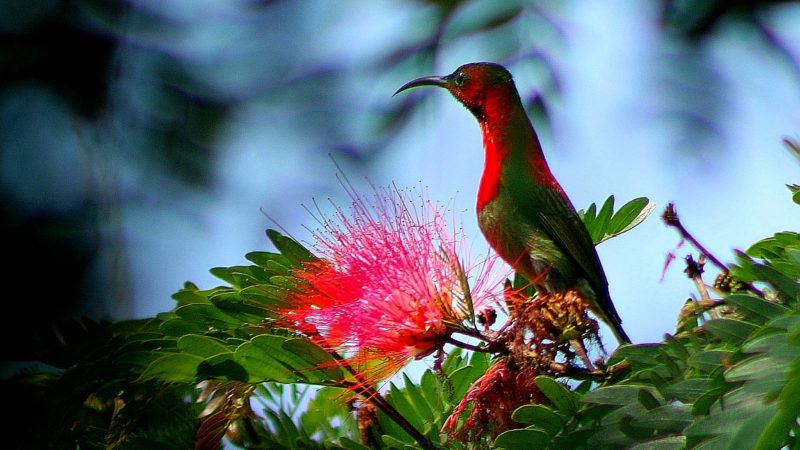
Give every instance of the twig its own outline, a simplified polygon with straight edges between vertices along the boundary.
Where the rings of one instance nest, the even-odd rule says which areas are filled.
[[[458,340],[452,337],[448,337],[446,342],[459,347],[469,350],[479,352],[489,352],[488,348],[466,343]]]
[[[684,271],[690,279],[692,279],[696,286],[702,300],[708,302],[712,302],[706,286],[702,278],[702,274],[704,271],[704,267],[706,260],[706,255],[701,254],[697,261],[695,261],[690,254],[685,259],[687,267]],[[708,311],[712,319],[718,319],[718,314],[712,309]],[[699,302],[693,298],[695,304],[699,309]]]
[[[669,203],[666,208],[662,216],[665,223],[669,226],[676,228],[682,237],[687,240],[721,270],[728,272],[729,268],[725,265],[697,241],[686,229],[680,221],[676,210],[673,203]]]
[[[462,327],[458,327],[454,329],[455,333],[463,334],[463,335],[472,337],[483,341],[487,341],[487,337],[482,334],[479,330],[470,328]]]
[[[430,440],[418,430],[377,391],[360,373],[356,371],[348,361],[337,352],[331,349],[320,334],[315,333],[311,336],[320,343],[322,348],[336,360],[338,364],[352,374],[358,382],[348,386],[370,400],[388,416],[415,439],[424,450],[436,450],[436,448]]]
[[[609,376],[613,376],[622,371],[626,371],[630,369],[630,365],[626,362],[617,364],[604,370],[594,369],[589,369],[577,366],[567,363],[563,363],[554,361],[550,361],[548,366],[551,372],[560,376],[566,376],[570,378],[581,380],[590,379],[599,382],[607,380]]]
[[[587,370],[591,371],[595,370],[594,365],[592,364],[585,347],[582,341],[578,339],[572,339],[569,341],[573,348],[586,367]]]
[[[691,235],[681,222],[676,211],[673,203],[669,203],[661,217],[667,225],[677,229],[682,239],[689,241],[699,252],[707,258],[724,273],[730,273],[730,269],[711,253]],[[746,288],[755,294],[763,297],[763,293],[749,283],[745,282]]]

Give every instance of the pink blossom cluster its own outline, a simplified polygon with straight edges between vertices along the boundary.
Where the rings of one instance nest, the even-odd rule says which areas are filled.
[[[394,373],[413,358],[421,358],[441,349],[454,330],[470,317],[469,304],[476,313],[492,307],[502,294],[499,286],[504,278],[494,270],[495,256],[488,256],[476,263],[463,264],[467,254],[462,233],[450,231],[440,209],[423,195],[418,195],[419,205],[408,200],[411,194],[393,187],[389,189],[374,189],[374,198],[368,200],[350,191],[353,202],[348,212],[336,207],[333,214],[314,213],[321,227],[313,233],[315,250],[320,259],[306,265],[294,275],[300,280],[298,288],[288,296],[287,306],[279,312],[285,325],[321,340],[327,346],[341,354],[368,379],[379,380]]]

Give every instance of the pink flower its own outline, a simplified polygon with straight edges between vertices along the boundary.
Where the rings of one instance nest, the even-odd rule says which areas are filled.
[[[450,232],[439,208],[420,194],[420,206],[408,200],[411,193],[393,189],[374,189],[374,198],[368,201],[349,190],[353,202],[348,214],[336,207],[332,218],[318,212],[315,217],[322,227],[313,233],[318,261],[308,264],[294,273],[301,285],[287,299],[288,306],[279,312],[282,324],[319,339],[340,353],[369,381],[376,381],[393,374],[411,359],[424,357],[442,348],[452,333],[470,317],[469,302],[476,313],[492,307],[502,295],[500,284],[504,278],[493,270],[496,256],[488,256],[478,263],[463,266],[460,258],[466,255],[461,233]]]

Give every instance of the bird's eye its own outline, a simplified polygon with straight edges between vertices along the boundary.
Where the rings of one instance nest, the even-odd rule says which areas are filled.
[[[454,84],[459,87],[463,85],[465,80],[465,76],[463,72],[459,72],[454,76],[453,80]]]

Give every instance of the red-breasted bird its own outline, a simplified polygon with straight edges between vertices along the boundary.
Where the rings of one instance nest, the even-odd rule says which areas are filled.
[[[549,169],[536,133],[527,115],[511,75],[502,65],[480,62],[462,65],[450,75],[422,77],[404,84],[395,94],[414,87],[435,86],[445,88],[475,116],[481,128],[485,153],[485,164],[478,191],[477,210],[479,225],[489,243],[499,255],[517,271],[536,284],[537,290],[544,292],[563,292],[569,289],[576,289],[599,318],[608,324],[620,342],[630,342],[609,295],[607,280],[591,237],[568,197]]]

